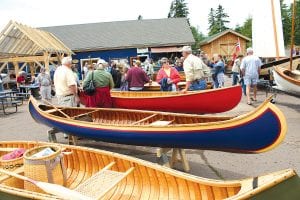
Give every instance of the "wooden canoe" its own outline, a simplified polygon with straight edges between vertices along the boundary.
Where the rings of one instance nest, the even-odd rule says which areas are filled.
[[[56,144],[72,153],[64,155],[64,163],[67,173],[66,187],[71,189],[77,191],[81,184],[85,181],[90,183],[93,175],[111,163],[115,162],[111,169],[106,171],[111,174],[122,173],[131,170],[124,179],[118,182],[113,186],[107,187],[114,178],[93,181],[95,184],[91,187],[99,188],[96,182],[101,182],[99,194],[103,195],[101,199],[146,199],[157,200],[161,199],[180,200],[205,199],[210,200],[217,200],[226,199],[230,200],[247,199],[300,199],[300,181],[295,171],[290,169],[280,171],[261,176],[241,180],[225,181],[216,180],[198,177],[181,172],[139,159],[116,153],[84,147]],[[8,186],[2,181],[4,175],[0,175],[0,192],[1,200],[23,200],[32,199],[55,200],[62,199],[52,195],[25,190],[22,185],[16,186],[12,184]],[[20,147],[28,149],[41,145],[54,145],[49,143],[37,142],[27,142],[23,141],[13,142],[2,142],[0,144],[0,148],[16,148]],[[87,187],[92,186],[87,183]],[[86,196],[90,195],[87,191]],[[64,196],[67,198],[68,194]]]
[[[195,92],[189,92],[185,94],[177,92],[138,92],[116,91],[112,91],[111,94],[113,102],[113,107],[116,108],[132,109],[145,110],[162,111],[184,113],[192,113],[196,114],[211,113],[216,113],[225,112],[230,110],[234,108],[240,102],[242,95],[242,89],[239,85],[230,87],[208,90],[199,91]],[[84,104],[86,96],[82,92],[80,95],[82,105]]]
[[[278,89],[283,91],[286,92],[298,95],[300,95],[300,72],[299,70],[291,71],[287,69],[279,67],[274,67],[273,76],[274,74],[274,79]],[[297,71],[298,73],[295,72]]]
[[[197,115],[168,113],[149,111],[130,110],[120,109],[86,108],[61,107],[57,110],[52,106],[41,104],[31,97],[29,103],[29,110],[32,116],[36,121],[70,134],[76,136],[96,139],[107,142],[146,146],[199,149],[207,149],[245,153],[258,153],[270,150],[278,145],[283,139],[287,130],[286,120],[282,112],[274,105],[267,100],[254,110],[244,115],[231,117],[201,116]]]
[[[289,67],[290,58],[284,58],[277,61],[269,62],[261,66],[260,77],[262,77],[269,80],[270,79],[270,75],[272,71],[274,68],[274,66],[280,67],[288,69]],[[300,56],[294,56],[293,59],[293,69],[296,69],[297,67],[300,63]]]

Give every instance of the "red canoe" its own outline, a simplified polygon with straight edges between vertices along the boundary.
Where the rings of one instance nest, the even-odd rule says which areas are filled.
[[[233,87],[222,88],[218,89],[206,90],[194,92],[189,92],[185,94],[180,93],[176,92],[138,92],[112,91],[111,93],[113,100],[113,105],[115,108],[136,109],[142,110],[165,111],[169,112],[190,113],[200,114],[209,113],[217,113],[224,112],[228,111],[232,109],[240,102],[242,94],[242,90],[240,86],[231,86]],[[80,96],[81,102],[83,105],[85,101],[85,96],[82,92]]]

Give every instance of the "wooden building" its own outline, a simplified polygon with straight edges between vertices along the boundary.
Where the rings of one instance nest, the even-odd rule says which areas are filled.
[[[126,60],[129,62],[136,59],[143,61],[147,58],[151,58],[156,61],[162,57],[167,57],[171,58],[177,56],[181,56],[181,52],[179,52],[183,45],[191,45],[195,43],[190,27],[186,18],[168,18],[164,19],[156,19],[136,20],[94,23],[69,25],[46,27],[40,28],[53,34],[69,47],[74,52],[73,59],[78,61],[78,71],[82,72],[82,68],[86,62],[91,62],[95,63],[101,58],[107,61],[117,61]]]
[[[200,43],[200,47],[201,51],[203,51],[207,54],[209,58],[211,58],[213,54],[219,54],[223,56],[226,56],[228,60],[230,60],[235,52],[235,51],[238,41],[240,42],[241,52],[239,53],[244,54],[246,53],[246,46],[247,42],[251,41],[251,39],[240,34],[230,29],[229,29],[219,33],[211,36],[207,38]]]

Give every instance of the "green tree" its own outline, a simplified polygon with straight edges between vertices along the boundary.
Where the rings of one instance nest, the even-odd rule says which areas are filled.
[[[295,45],[300,45],[300,1],[296,1],[296,6],[295,21]],[[292,12],[292,4],[291,6],[291,14]],[[291,25],[290,26],[291,28]]]
[[[222,5],[219,5],[215,12],[215,22],[218,29],[218,32],[221,32],[227,29],[228,29],[227,25],[229,22],[228,17],[229,19],[229,15],[226,13],[225,12],[224,7],[223,9]]]
[[[248,17],[244,23],[243,26],[240,27],[240,31],[236,31],[238,32],[245,36],[249,38],[252,38],[252,17]]]
[[[201,41],[205,39],[205,37],[203,33],[199,31],[199,28],[197,27],[192,26],[190,27],[192,32],[192,33],[195,40],[195,44],[193,46],[192,44],[192,49],[195,50],[199,49],[200,47],[200,45],[199,45]]]
[[[211,8],[208,16],[209,31],[208,35],[210,36],[215,34],[218,33],[218,28],[216,22],[215,16],[215,12],[213,8]]]
[[[176,18],[183,17],[188,18],[189,12],[189,8],[188,10],[187,3],[186,4],[185,0],[173,0],[171,4],[169,13],[168,14],[168,18]]]
[[[243,24],[242,26],[238,25],[236,26],[235,31],[251,39],[252,37],[252,17],[249,16]],[[250,41],[248,44],[247,42],[247,47],[252,46],[252,44]]]
[[[284,0],[280,0],[281,12],[282,19],[283,33],[284,41],[285,45],[289,45],[290,44],[291,34],[291,8],[284,3]]]

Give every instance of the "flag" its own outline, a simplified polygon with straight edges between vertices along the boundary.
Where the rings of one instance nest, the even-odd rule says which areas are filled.
[[[241,47],[239,37],[238,40],[236,44],[235,45],[235,51],[232,56],[232,61],[234,62],[237,57],[238,56],[240,51],[241,51]]]
[[[238,39],[238,43],[237,41],[236,46],[235,53],[237,54],[241,51],[241,47],[239,38]]]

